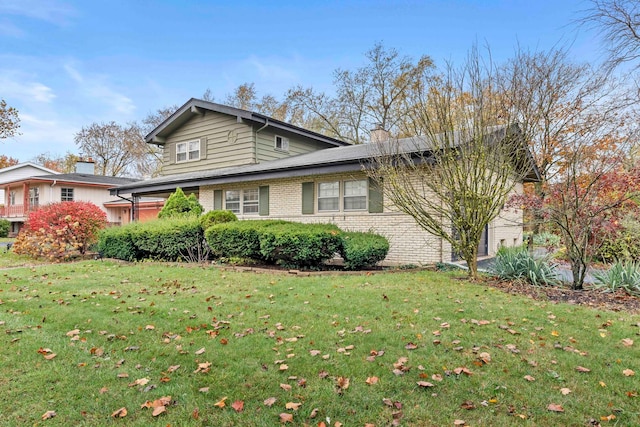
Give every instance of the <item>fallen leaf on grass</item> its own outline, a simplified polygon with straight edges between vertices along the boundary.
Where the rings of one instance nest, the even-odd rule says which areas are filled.
[[[201,354],[205,353],[206,349],[203,347],[193,353],[196,355],[203,355]]]
[[[116,418],[123,418],[127,416],[127,410],[125,407],[121,407],[123,408],[118,409],[111,414],[111,417]]]
[[[174,372],[182,366],[180,365],[172,365],[167,369],[167,373],[172,373]]]
[[[629,369],[624,369],[623,372],[624,376],[630,377],[635,375],[635,372],[633,370]]]
[[[50,419],[56,416],[57,415],[55,411],[51,410],[47,410],[41,417],[43,421],[44,420]]]
[[[379,379],[378,377],[374,376],[373,377],[369,377],[365,380],[366,384],[370,385],[374,385],[378,383]]]
[[[562,406],[558,404],[554,404],[552,403],[547,406],[547,410],[555,412],[564,412],[564,410]]]
[[[288,410],[298,410],[302,404],[303,403],[288,402],[285,404],[285,408]]]
[[[463,409],[468,410],[472,410],[476,408],[474,403],[472,401],[466,400],[468,401],[465,401],[459,406]]]
[[[572,391],[571,389],[567,388],[561,388],[560,391],[563,395],[567,395],[571,393]]]
[[[455,425],[453,426],[465,426],[467,425],[465,421],[464,420],[456,419],[453,424]]]
[[[611,421],[616,419],[616,416],[612,414],[611,414],[607,416],[601,416],[600,419],[602,421]]]
[[[463,373],[469,376],[473,375],[473,374],[468,368],[464,367],[457,367],[459,368],[455,368],[453,371],[454,374],[459,375]]]
[[[100,394],[103,394],[107,392],[108,390],[108,388],[106,387],[102,387],[99,391]]]
[[[211,366],[211,362],[205,362],[201,363],[198,363],[198,368],[193,372],[196,373],[200,373],[198,372],[205,373],[209,372]]]
[[[583,373],[587,373],[590,372],[590,369],[589,369],[581,366],[577,366],[579,367],[576,367],[576,371]]]
[[[150,380],[147,378],[142,378],[138,379],[128,385],[130,387],[132,387],[140,385],[142,386],[147,384]]]
[[[158,406],[154,408],[152,412],[152,416],[154,417],[158,416],[163,413],[166,412],[166,407],[164,406]]]
[[[622,340],[622,344],[625,346],[629,347],[633,345],[634,343],[635,342],[631,339],[627,338],[623,339]]]
[[[244,401],[240,400],[235,400],[231,405],[231,406],[236,412],[240,412],[243,410],[244,406]]]
[[[203,387],[198,390],[198,391],[203,393],[207,393],[209,391],[209,387]]]
[[[491,362],[491,358],[490,354],[486,352],[481,352],[483,353],[480,353],[478,358],[483,362],[486,364],[490,363]]]
[[[535,380],[535,378],[530,375],[526,375],[525,377],[524,375],[524,379],[530,382],[536,381]]]
[[[264,400],[263,404],[266,406],[270,407],[278,400],[274,397],[270,397],[270,398]]]
[[[283,383],[280,384],[280,388],[281,388],[286,391],[291,391],[292,387],[291,385]]]
[[[418,380],[417,385],[424,388],[429,388],[434,387],[434,384],[431,383],[426,381],[419,381]]]
[[[224,408],[226,406],[225,401],[228,397],[226,396],[224,397],[213,405],[219,408]]]
[[[283,423],[293,423],[293,415],[288,413],[280,413],[279,416],[280,422]]]
[[[66,333],[66,336],[71,337],[75,336],[73,335],[77,335],[81,332],[80,331],[79,329],[75,329]]]
[[[57,356],[57,354],[56,353],[52,353],[50,354],[44,355],[44,359],[49,360],[51,360]]]
[[[337,378],[336,383],[336,387],[338,388],[338,392],[341,392],[345,390],[349,387],[350,383],[350,381],[348,377],[343,377],[341,376]]]

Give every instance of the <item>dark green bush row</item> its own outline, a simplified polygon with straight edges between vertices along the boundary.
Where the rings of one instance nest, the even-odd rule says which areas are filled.
[[[174,218],[176,217],[144,223],[134,223],[119,227],[108,228],[102,231],[98,244],[98,250],[103,256],[131,261],[146,259],[173,261],[185,259],[190,249],[201,244],[204,237],[202,228],[198,217],[192,217]]]
[[[217,224],[238,221],[237,217],[233,212],[226,210],[213,210],[206,213],[200,217],[200,223],[203,230],[205,230],[212,226]]]
[[[342,234],[343,245],[340,253],[344,261],[345,269],[354,270],[373,267],[379,262],[385,259],[389,249],[389,244],[387,239],[382,236],[369,232],[348,232]]]
[[[230,258],[236,257],[251,258],[288,267],[317,267],[338,253],[344,258],[346,269],[357,269],[371,267],[386,257],[389,247],[388,241],[384,237],[371,233],[344,233],[337,226],[330,224],[305,224],[274,220],[258,221],[245,221],[221,224],[208,228],[205,232],[206,239],[216,256]]]

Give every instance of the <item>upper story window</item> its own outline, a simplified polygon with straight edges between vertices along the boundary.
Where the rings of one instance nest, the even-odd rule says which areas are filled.
[[[200,140],[195,140],[191,141],[179,143],[176,144],[176,162],[182,162],[200,159]]]
[[[278,135],[275,136],[275,141],[274,146],[276,150],[289,152],[289,139]]]
[[[73,201],[74,199],[74,189],[72,188],[61,188],[61,201]]]
[[[258,188],[251,188],[253,189],[235,190],[225,190],[225,209],[231,211],[236,214],[253,215],[259,213],[259,192]]]
[[[11,191],[9,194],[9,205],[15,205],[16,203],[16,193],[15,191]]]
[[[29,189],[29,203],[31,207],[35,207],[39,206],[39,188],[35,187]]]

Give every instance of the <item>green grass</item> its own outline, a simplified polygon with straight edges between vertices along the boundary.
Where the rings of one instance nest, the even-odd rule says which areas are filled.
[[[629,397],[640,391],[637,376],[625,376],[622,370],[631,369],[640,374],[640,316],[538,302],[465,281],[454,273],[384,273],[369,275],[298,277],[287,275],[225,272],[216,268],[142,263],[131,265],[105,261],[82,262],[4,270],[0,287],[0,320],[6,333],[0,335],[0,425],[104,426],[258,426],[279,425],[279,413],[293,413],[295,425],[342,422],[345,426],[390,425],[396,412],[401,412],[400,426],[447,426],[459,418],[471,426],[584,426],[591,420],[615,414],[613,425],[640,425],[640,397]],[[169,395],[174,403],[157,419],[141,404]],[[406,356],[404,375],[394,375],[394,363]],[[129,413],[124,419],[112,419],[111,413],[124,406]],[[338,377],[349,378],[349,387],[337,393]],[[38,349],[48,348],[57,356],[47,361]],[[210,372],[195,372],[199,363],[211,362]],[[562,405],[564,413],[551,412],[547,408],[550,403]],[[41,417],[49,409],[58,416],[42,422]],[[244,401],[242,413],[231,408],[232,402]],[[143,377],[150,380],[145,386],[128,386]],[[458,367],[467,367],[473,375],[454,374]],[[302,403],[297,411],[285,409],[288,402]],[[479,362],[480,352],[490,354],[490,363]],[[434,383],[432,389],[417,386],[418,380]],[[399,409],[383,404],[385,398],[398,403]],[[475,410],[462,409],[463,402],[472,401]],[[378,384],[367,385],[367,377],[379,377]],[[262,403],[273,396],[277,401],[270,407]],[[77,341],[66,334],[79,328]],[[226,396],[226,408],[213,405]],[[576,371],[578,365],[591,369],[587,374]],[[373,350],[384,354],[367,361]],[[169,366],[181,365],[175,372],[169,372]],[[622,339],[637,341],[628,347]],[[563,396],[561,388],[572,390]]]

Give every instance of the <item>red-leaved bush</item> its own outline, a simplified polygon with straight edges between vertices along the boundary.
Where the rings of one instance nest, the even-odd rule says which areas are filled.
[[[63,260],[79,254],[84,254],[90,245],[96,242],[99,230],[106,226],[106,215],[98,206],[89,202],[74,201],[50,204],[30,213],[28,219],[18,235],[13,247],[14,253],[29,255],[35,258],[47,258],[53,260]]]

